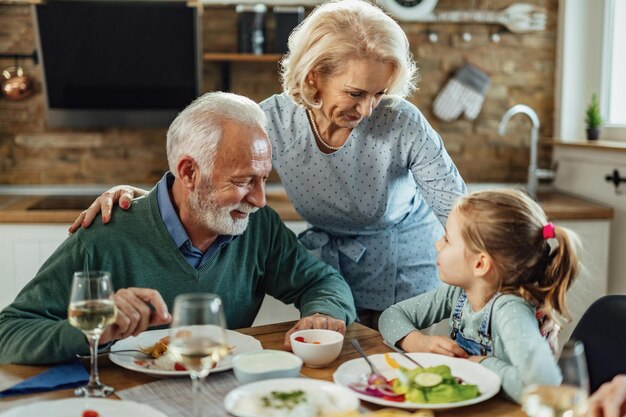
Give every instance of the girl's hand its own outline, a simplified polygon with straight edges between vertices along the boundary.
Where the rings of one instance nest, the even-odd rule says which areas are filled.
[[[536,310],[536,315],[542,336],[547,340],[553,355],[557,356],[559,350],[558,341],[558,336],[561,329],[558,323],[551,319],[546,315],[544,311],[540,309]]]
[[[129,209],[133,198],[141,196],[147,193],[145,190],[126,185],[121,185],[110,188],[106,191],[91,204],[87,210],[82,211],[68,230],[71,235],[81,227],[85,228],[89,227],[99,212],[102,212],[102,223],[105,224],[109,222],[111,217],[111,213],[113,205],[119,202],[120,207],[125,210]]]
[[[586,417],[621,417],[626,415],[626,375],[617,375],[612,381],[604,384],[590,397],[588,411]]]
[[[453,357],[468,358],[468,355],[455,341],[448,337],[442,336],[429,336],[417,331],[413,331],[406,336],[401,340],[400,345],[401,348],[408,352],[420,352],[435,353]]]
[[[468,359],[473,362],[479,363],[486,358],[488,357],[486,356],[469,356],[469,358]]]

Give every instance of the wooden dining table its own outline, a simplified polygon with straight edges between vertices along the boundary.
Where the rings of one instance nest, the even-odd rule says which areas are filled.
[[[325,368],[311,368],[303,366],[301,372],[306,377],[330,381],[334,372],[343,362],[360,357],[351,345],[350,339],[357,338],[367,355],[390,352],[389,348],[383,344],[383,340],[379,332],[354,322],[348,327],[342,350],[339,357],[335,361]],[[484,402],[466,407],[443,410],[436,410],[435,415],[439,417],[459,417],[463,416],[482,417],[522,417],[526,416],[519,405],[504,399],[499,395]],[[104,383],[113,386],[118,391],[156,381],[154,377],[122,368],[110,362],[108,358],[102,357],[99,368],[100,378]],[[240,329],[236,329],[238,332],[252,336],[259,340],[265,349],[282,349],[285,333],[293,326],[294,321]],[[5,365],[0,365],[0,391],[5,389],[28,378],[36,375],[46,370],[49,366]],[[13,407],[35,401],[69,398],[73,397],[73,389],[65,389],[56,391],[11,397],[0,400],[0,412],[4,411]],[[375,410],[383,407],[367,403],[362,403],[367,409]],[[111,398],[118,399],[114,394]]]

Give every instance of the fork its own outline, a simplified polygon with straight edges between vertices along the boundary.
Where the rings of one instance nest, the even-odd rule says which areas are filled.
[[[109,350],[111,349],[107,349],[98,352],[98,356],[106,355],[110,354],[127,353],[140,353],[146,356],[150,357],[152,356],[148,354],[141,350],[137,349],[122,349],[114,351]],[[90,354],[84,355],[80,354],[76,354],[76,357],[81,359],[85,359],[90,358]]]
[[[385,340],[382,340],[384,344],[392,349],[399,354],[413,363],[418,367],[423,369],[424,367],[418,362],[414,359],[408,355],[401,349],[389,342]]]

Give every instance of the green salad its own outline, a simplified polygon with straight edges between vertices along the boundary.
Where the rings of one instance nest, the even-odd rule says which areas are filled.
[[[405,401],[417,403],[446,403],[464,401],[478,397],[480,393],[477,386],[460,382],[453,376],[449,367],[445,365],[434,366],[436,367],[408,369],[403,367],[397,368],[398,378],[393,383],[392,388],[395,393],[405,395]]]

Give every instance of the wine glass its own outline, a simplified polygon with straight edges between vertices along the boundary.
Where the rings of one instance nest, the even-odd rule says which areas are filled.
[[[94,397],[106,397],[114,392],[114,388],[100,383],[97,364],[99,338],[104,330],[116,321],[116,309],[113,297],[114,291],[112,286],[110,273],[105,271],[86,271],[84,272],[74,272],[70,301],[68,312],[68,320],[71,325],[81,330],[87,337],[90,347],[91,372],[88,384],[75,390],[75,396]]]
[[[176,362],[180,362],[189,370],[192,381],[194,417],[200,417],[200,408],[198,394],[201,383],[220,359],[227,355],[229,351],[226,338],[225,323],[222,301],[217,295],[206,293],[198,293],[194,294],[182,294],[175,297],[168,350]]]
[[[576,417],[585,415],[587,410],[589,390],[589,380],[583,345],[581,341],[569,341],[563,348],[558,363],[562,376],[561,384],[557,386],[543,385],[532,385],[523,390],[522,397],[523,410],[531,417]]]

